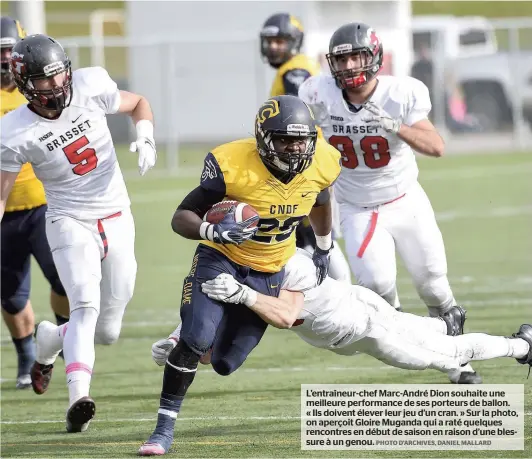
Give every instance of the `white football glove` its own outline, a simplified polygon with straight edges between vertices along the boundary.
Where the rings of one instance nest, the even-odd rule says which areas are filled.
[[[138,166],[140,175],[142,176],[150,169],[154,167],[157,159],[156,147],[153,135],[153,125],[151,121],[147,120],[141,120],[136,123],[137,140],[130,145],[130,151],[133,153],[138,152]]]
[[[232,275],[225,273],[223,273],[218,275],[215,279],[202,283],[202,290],[209,298],[226,303],[240,304],[244,304],[249,307],[253,306],[257,300],[257,292],[250,288],[236,281]]]
[[[399,132],[402,122],[400,119],[395,119],[392,117],[378,105],[371,101],[367,101],[363,106],[363,108],[372,114],[362,117],[362,121],[373,124],[379,126],[383,129],[388,132],[397,134]]]
[[[130,151],[133,153],[138,152],[138,162],[139,172],[142,177],[149,169],[153,168],[156,162],[157,158],[156,148],[154,140],[149,138],[143,137],[139,137],[136,141],[131,143],[130,147]]]
[[[156,364],[160,366],[164,366],[168,357],[170,353],[177,344],[179,340],[172,336],[155,342],[152,346],[152,357]]]

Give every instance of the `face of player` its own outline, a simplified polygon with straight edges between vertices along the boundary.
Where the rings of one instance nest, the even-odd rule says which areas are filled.
[[[265,41],[265,52],[268,60],[270,64],[279,65],[285,61],[288,54],[289,48],[289,43],[286,38],[274,37],[269,37],[264,39]]]
[[[68,95],[69,88],[68,84],[70,78],[66,70],[56,75],[47,78],[32,80],[35,91],[38,95],[40,103],[44,109],[51,110],[61,110],[64,102]]]
[[[350,92],[358,94],[372,91],[376,83],[375,79],[370,80],[367,73],[372,64],[372,56],[366,51],[359,51],[354,53],[337,56],[332,58],[336,78],[341,80],[343,88]]]
[[[9,62],[11,55],[12,48],[1,48],[1,86],[4,90],[14,86],[13,77],[9,68]]]
[[[53,91],[54,93],[58,93],[62,92],[62,88],[65,83],[67,79],[67,75],[66,71],[47,78],[33,80],[33,84],[36,90],[41,91]]]
[[[301,153],[305,153],[307,149],[308,138],[304,137],[296,137],[296,138],[289,136],[277,136],[272,140],[273,146],[275,151],[279,153],[293,153],[297,154]]]
[[[359,71],[368,65],[368,56],[366,52],[357,52],[357,53],[342,55],[335,57],[335,66],[337,71],[343,71],[350,70],[355,72],[355,76],[357,76],[361,73]]]

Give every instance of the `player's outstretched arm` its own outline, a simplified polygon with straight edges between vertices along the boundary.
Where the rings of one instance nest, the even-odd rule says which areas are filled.
[[[223,302],[237,304],[244,304],[256,313],[267,323],[277,328],[291,328],[293,324],[296,320],[303,306],[304,300],[304,296],[302,292],[296,292],[285,290],[281,290],[279,297],[264,295],[238,282],[229,274],[224,273],[217,276],[215,279],[206,281],[202,285],[202,291],[212,299]]]
[[[313,261],[317,271],[318,285],[322,283],[329,271],[330,259],[330,251],[333,245],[332,236],[332,208],[330,195],[330,191],[326,187],[317,197],[316,202],[309,215],[310,222],[313,228],[316,238],[316,249],[313,254]]]
[[[286,329],[291,327],[297,319],[304,303],[304,296],[302,292],[297,292],[286,290],[281,290],[279,297],[270,296],[257,293],[257,302],[250,308],[269,324],[277,328]]]
[[[156,148],[154,139],[153,114],[149,103],[146,98],[140,95],[121,90],[120,93],[120,103],[118,113],[123,113],[127,114],[131,117],[136,128],[137,138],[135,142],[131,143],[130,152],[138,152],[139,158],[138,163],[140,175],[143,175],[156,164],[157,157]]]
[[[11,172],[0,170],[0,221],[3,217],[6,203],[14,183],[18,175],[18,172]]]
[[[325,237],[331,234],[332,230],[332,210],[330,192],[329,188],[326,188],[319,193],[316,199],[316,201],[309,215],[310,222],[317,237]],[[331,238],[331,243],[326,247],[320,247],[324,249],[329,249],[332,242]]]
[[[144,96],[126,91],[120,89],[120,104],[117,112],[127,114],[132,118],[134,125],[143,120],[147,120],[153,123],[153,114],[149,102]]]

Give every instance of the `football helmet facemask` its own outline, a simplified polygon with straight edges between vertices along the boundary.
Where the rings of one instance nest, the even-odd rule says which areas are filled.
[[[258,152],[264,164],[277,179],[285,183],[291,181],[296,175],[301,173],[311,165],[316,148],[317,136],[317,126],[311,109],[298,97],[290,95],[283,95],[269,99],[261,106],[256,117],[255,128],[255,134]]]
[[[375,77],[381,69],[383,62],[383,49],[381,41],[374,30],[366,24],[358,23],[350,23],[339,28],[332,36],[329,45],[329,52],[326,56],[332,76],[334,77],[338,86],[342,89],[350,89],[360,87],[367,83]],[[361,65],[357,68],[349,69],[339,69],[338,62],[341,58],[358,53]]]

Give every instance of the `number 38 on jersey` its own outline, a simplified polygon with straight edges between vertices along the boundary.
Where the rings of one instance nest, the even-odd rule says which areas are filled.
[[[389,144],[387,139],[381,136],[366,136],[361,139],[358,149],[364,164],[371,169],[377,169],[388,165],[391,158]],[[345,135],[334,135],[329,138],[330,144],[340,151],[342,156],[341,163],[344,168],[350,169],[354,169],[358,167],[360,163],[359,157],[357,154],[357,148],[351,138]]]

